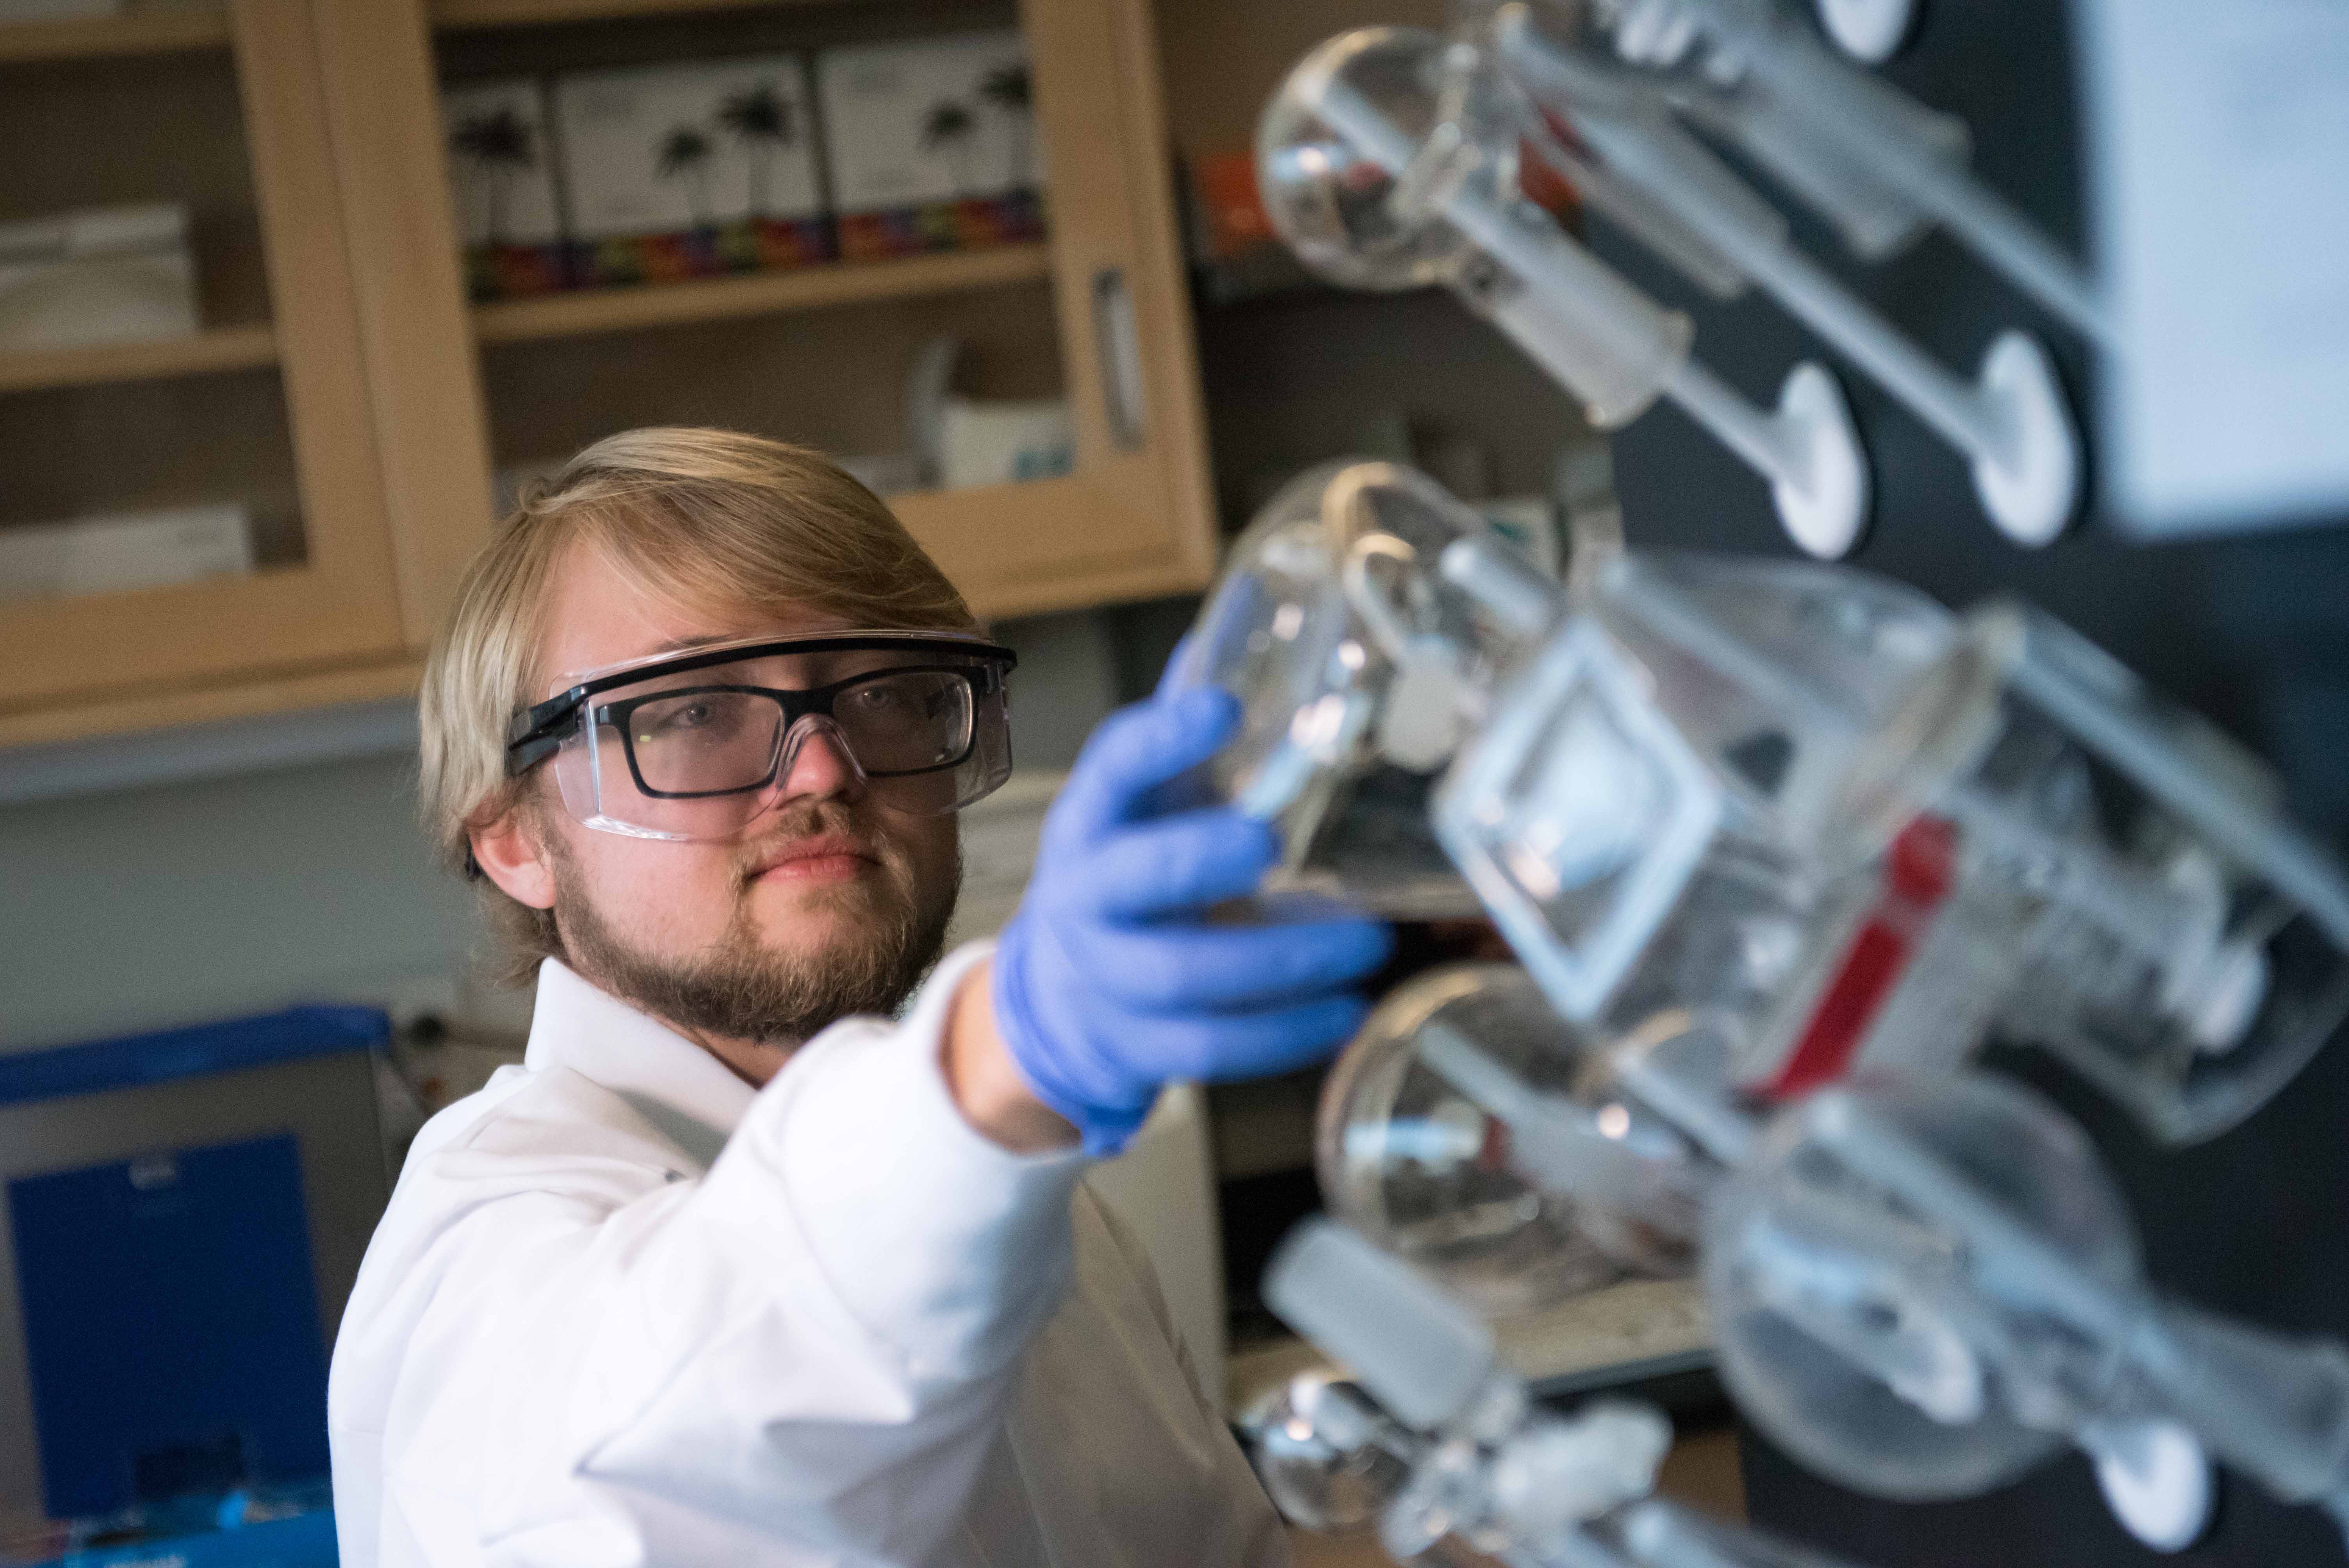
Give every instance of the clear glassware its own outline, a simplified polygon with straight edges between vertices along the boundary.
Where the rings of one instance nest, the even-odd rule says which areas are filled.
[[[1737,146],[1834,229],[1852,253],[1870,262],[1884,260],[1913,242],[1935,217],[1893,171],[1914,175],[1917,164],[1930,164],[1938,181],[1962,180],[1971,138],[1962,120],[1927,108],[1806,38],[1773,1],[1730,0],[1717,6],[1684,0],[1547,1],[1540,8],[1550,19],[1577,21],[1594,14],[1613,29],[1617,52],[1630,61],[1666,73],[1685,114]],[[1659,28],[1641,14],[1676,10],[1672,26]],[[1889,139],[1899,141],[1896,153],[1876,145]]]
[[[1257,178],[1271,223],[1307,266],[1339,285],[1377,291],[1446,285],[1517,339],[1583,400],[1595,424],[1609,428],[1635,418],[1662,393],[1688,356],[1694,329],[1685,314],[1664,310],[1568,238],[1518,191],[1516,129],[1525,112],[1507,83],[1490,71],[1447,72],[1441,40],[1415,28],[1374,28],[1346,35],[1320,46],[1285,80],[1259,121]]]
[[[1702,1272],[1725,1377],[1745,1411],[1800,1460],[1834,1480],[1881,1496],[1912,1499],[1968,1495],[2004,1482],[2070,1439],[2091,1454],[2114,1505],[2142,1535],[2176,1534],[2175,1502],[2142,1484],[2147,1475],[2199,1468],[2200,1448],[2249,1471],[2287,1501],[2322,1501],[2341,1518],[2349,1497],[2349,1352],[2332,1341],[2296,1341],[2160,1299],[2144,1286],[2128,1215],[2084,1133],[2059,1111],[2018,1085],[1969,1074],[1932,1086],[1826,1090],[1783,1114],[1707,1209]]]
[[[1563,1015],[1611,1038],[1639,1034],[1665,1009],[1702,1012],[1731,1041],[1734,1081],[1766,1086],[1792,1062],[1854,1055],[1885,1002],[1881,982],[1864,1009],[1837,990],[1854,935],[1891,900],[1914,896],[1904,843],[1922,806],[1976,750],[1991,717],[1991,684],[1940,606],[1901,585],[1846,569],[1807,563],[1625,555],[1599,571],[1573,618],[1495,703],[1494,717],[1448,774],[1435,799],[1436,831],[1531,972]],[[1900,1039],[1901,1051],[1944,1063],[1970,1049],[1993,997],[1943,1019],[1899,1017],[1927,1031]],[[1849,1016],[1830,1043],[1812,1042],[1807,1023],[1831,1004]]]
[[[1255,1469],[1282,1516],[1293,1523],[1324,1533],[1343,1531],[1371,1522],[1404,1486],[1412,1449],[1400,1441],[1401,1435],[1352,1383],[1315,1371],[1293,1377],[1242,1415],[1240,1423]]]
[[[2018,1415],[1964,1326],[1987,1315],[1961,1279],[1962,1242],[1875,1189],[1816,1143],[1801,1114],[1787,1113],[1758,1141],[1753,1158],[1723,1185],[1706,1215],[1702,1272],[1723,1376],[1744,1409],[1810,1469],[1870,1494],[1911,1501],[1971,1495],[2011,1480],[2056,1451],[2061,1435]],[[1954,1093],[1942,1084],[1885,1104],[1908,1132],[2012,1211],[2049,1249],[2083,1274],[2118,1286],[2133,1278],[2137,1265],[2136,1236],[2125,1205],[2076,1128],[1993,1094]]]
[[[1860,1069],[1878,1075],[1955,1071],[1990,1033],[2044,1045],[2166,1139],[2181,1142],[2223,1130],[2266,1101],[2349,1016],[2349,878],[2280,812],[2268,770],[2210,727],[2155,697],[2109,657],[2043,614],[1999,603],[1959,621],[1914,592],[1852,570],[1821,565],[1628,555],[1595,573],[1576,614],[1510,686],[1436,794],[1436,832],[1561,1013],[1611,1039],[1639,1035],[1671,1008],[1697,1013],[1728,1046],[1729,1081],[1770,1099],[1795,1095]]]
[[[1666,309],[1593,255],[1518,189],[1522,139],[1547,134],[1522,94],[1475,43],[1413,28],[1369,27],[1338,36],[1315,49],[1285,79],[1258,124],[1257,176],[1268,220],[1307,266],[1340,285],[1384,289],[1441,283],[1488,320],[1579,401],[1595,427],[1609,429],[1637,418],[1660,397],[1669,399],[1768,482],[1781,522],[1807,552],[1830,558],[1846,552],[1865,523],[1869,492],[1868,467],[1840,388],[1826,370],[1806,360],[1790,369],[1773,408],[1759,407],[1691,355],[1693,326],[1686,314]],[[1610,183],[1609,211],[1642,215],[1633,222],[1684,261],[1698,252],[1683,226],[1656,220],[1657,205]]]
[[[1205,792],[1280,827],[1285,858],[1263,886],[1265,896],[1328,895],[1402,920],[1473,917],[1480,909],[1432,834],[1426,804],[1437,775],[1486,707],[1489,692],[1525,657],[1562,605],[1563,593],[1470,510],[1415,471],[1386,462],[1345,462],[1317,468],[1284,487],[1236,544],[1223,577],[1200,613],[1174,682],[1222,686],[1241,699],[1242,728],[1204,771]],[[1446,549],[1466,549],[1505,588],[1501,609],[1456,589],[1436,568]]]
[[[1317,1171],[1330,1210],[1368,1238],[1425,1270],[1485,1311],[1499,1315],[1532,1311],[1610,1282],[1626,1271],[1671,1275],[1690,1271],[1703,1171],[1698,1152],[1645,1107],[1609,1090],[1605,1063],[1587,1053],[1522,968],[1493,964],[1453,966],[1420,975],[1388,995],[1341,1056],[1325,1084],[1316,1136]]]
[[[1503,72],[1552,119],[1527,135],[1531,150],[1639,238],[1702,284],[1751,281],[1968,458],[1984,510],[2012,538],[2042,545],[2060,532],[2078,509],[2081,467],[2077,435],[2044,346],[2019,330],[1998,333],[1974,377],[1962,377],[1934,357],[1789,240],[1786,220],[1672,114],[1663,82],[1609,57],[1599,39],[1571,27],[1543,26],[1531,6],[1502,5],[1475,35]]]
[[[2280,811],[2280,784],[2261,762],[2199,718],[2159,698],[2109,656],[2052,618],[2021,604],[1998,601],[1969,616],[1967,635],[2000,684],[1996,734],[1934,809],[1950,822],[1964,898],[2016,975],[1996,1020],[2003,1034],[2041,1044],[2133,1112],[2156,1135],[2176,1142],[2205,1138],[2233,1125],[2273,1096],[2349,1016],[2349,882],[2335,861]]]
[[[1611,27],[1619,55],[1663,71],[1684,113],[1738,149],[1835,228],[1856,255],[1877,261],[1908,244],[1927,224],[1934,224],[2076,329],[2107,344],[2115,337],[2109,312],[2094,280],[2001,197],[1967,172],[1971,137],[1962,121],[1931,109],[1824,46],[1815,28],[1777,0],[1592,0],[1588,6],[1554,2],[1545,8],[1577,21],[1587,9]]]
[[[1512,1563],[1571,1568],[1836,1568],[1829,1559],[1702,1516],[1651,1495],[1659,1467],[1671,1443],[1671,1424],[1651,1406],[1616,1399],[1598,1399],[1562,1418],[1533,1402],[1520,1379],[1499,1366],[1487,1326],[1406,1264],[1341,1225],[1312,1219],[1285,1240],[1266,1274],[1265,1299],[1315,1346],[1355,1368],[1361,1386],[1299,1378],[1250,1428],[1266,1477],[1277,1501],[1298,1497],[1309,1526],[1375,1513],[1382,1546],[1399,1562],[1415,1561],[1449,1536]]]

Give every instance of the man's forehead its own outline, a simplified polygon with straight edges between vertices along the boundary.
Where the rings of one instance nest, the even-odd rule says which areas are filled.
[[[717,602],[685,603],[642,583],[603,550],[574,548],[565,552],[553,574],[540,667],[551,679],[649,657],[755,637],[779,637],[853,629],[842,616],[811,609],[762,607]]]

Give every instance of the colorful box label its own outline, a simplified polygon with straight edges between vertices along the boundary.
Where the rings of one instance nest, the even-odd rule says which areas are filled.
[[[562,226],[554,171],[555,160],[543,90],[536,80],[524,78],[459,85],[442,90],[441,105],[457,224],[462,241],[469,293],[477,301],[549,293],[568,286]]]
[[[818,56],[817,75],[843,256],[866,259],[1032,241],[1043,235],[1042,181],[1030,104],[1030,72],[1019,32],[1001,31],[831,50]]]
[[[554,109],[570,212],[574,281],[583,285],[663,281],[796,266],[830,259],[834,250],[818,176],[812,103],[802,57],[781,55],[580,74],[557,80]]]

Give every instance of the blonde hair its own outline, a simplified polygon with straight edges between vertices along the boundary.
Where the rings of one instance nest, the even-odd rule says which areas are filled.
[[[533,798],[504,772],[507,729],[514,713],[545,696],[538,657],[548,618],[548,588],[557,564],[574,549],[596,548],[660,601],[689,609],[837,616],[858,627],[968,631],[978,627],[963,599],[877,496],[814,450],[729,430],[650,427],[613,435],[578,452],[554,480],[530,488],[469,568],[426,665],[420,695],[419,812],[437,855],[452,871],[467,865],[471,830],[533,806]],[[485,878],[480,883],[486,919],[503,947],[509,978],[526,978],[541,957],[563,955],[551,913],[523,906]]]

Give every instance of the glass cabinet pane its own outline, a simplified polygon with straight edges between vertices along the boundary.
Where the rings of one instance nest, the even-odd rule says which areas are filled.
[[[0,486],[0,604],[302,565],[305,552],[283,395],[276,371],[265,369],[24,391],[0,397],[0,460],[8,464],[9,482]]]
[[[0,143],[9,150],[0,184],[0,606],[299,566],[307,558],[264,255],[238,69],[222,10],[131,8],[111,17],[75,23],[0,23]]]
[[[993,0],[744,8],[492,26],[512,5],[444,0],[433,8],[452,201],[466,260],[502,493],[595,438],[638,424],[698,423],[750,430],[826,449],[885,492],[1051,478],[1071,470],[1075,446],[1045,232],[1044,177],[1016,9]]]

